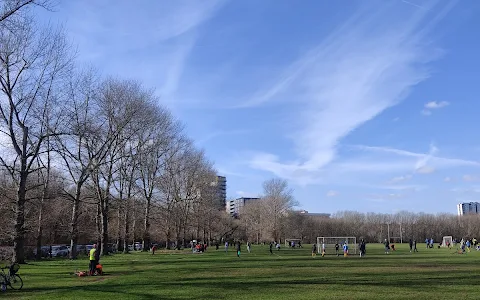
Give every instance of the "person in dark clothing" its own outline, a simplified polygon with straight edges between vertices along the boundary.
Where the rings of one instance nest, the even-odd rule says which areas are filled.
[[[219,249],[219,245],[218,240],[215,244],[216,248],[217,251]]]
[[[237,257],[240,257],[241,250],[241,246],[240,241],[237,241],[236,247],[237,253]]]
[[[335,252],[338,257],[339,255],[339,246],[338,242],[336,242],[335,247]]]
[[[314,243],[312,247],[312,257],[315,257],[316,255],[317,249],[317,245]]]
[[[363,238],[360,244],[360,257],[364,257],[365,255],[366,250],[366,246],[364,241]]]
[[[414,252],[418,252],[417,245],[417,243],[415,239],[413,242],[413,250]]]
[[[411,240],[410,238],[409,243],[410,252],[412,252],[413,244],[412,238]]]
[[[273,254],[273,250],[272,252],[273,248],[273,243],[271,242],[269,246],[269,250],[271,254]]]

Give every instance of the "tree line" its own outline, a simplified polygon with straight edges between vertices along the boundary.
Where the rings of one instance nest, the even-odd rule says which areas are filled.
[[[259,199],[257,202],[246,205],[241,220],[242,228],[238,232],[240,238],[256,242],[266,242],[277,241],[290,238],[299,238],[305,243],[315,243],[317,237],[356,237],[358,242],[363,238],[366,242],[375,243],[382,242],[389,237],[392,242],[398,243],[402,241],[408,243],[410,239],[422,242],[427,238],[433,238],[435,242],[441,242],[444,236],[451,236],[455,239],[470,238],[480,238],[480,215],[472,215],[458,216],[444,213],[440,214],[413,213],[404,211],[393,214],[369,213],[363,213],[352,211],[338,212],[329,217],[310,215],[291,209],[286,213],[280,215],[280,226],[275,229],[275,220],[268,216],[270,210],[267,203]]]
[[[13,262],[24,263],[27,246],[35,245],[39,257],[41,245],[67,242],[71,245],[70,257],[75,258],[78,243],[98,242],[101,254],[106,254],[108,243],[115,242],[118,249],[128,252],[128,245],[140,240],[147,249],[153,237],[164,236],[168,248],[174,241],[178,245],[194,236],[208,238],[224,233],[229,221],[219,206],[214,182],[216,174],[212,164],[185,134],[181,124],[159,101],[153,90],[143,87],[140,82],[113,77],[103,78],[90,67],[80,66],[75,63],[75,54],[63,28],[51,26],[42,27],[35,20],[29,7],[40,6],[49,9],[53,3],[49,1],[3,0],[0,17],[0,201],[0,243],[6,245],[13,244]]]

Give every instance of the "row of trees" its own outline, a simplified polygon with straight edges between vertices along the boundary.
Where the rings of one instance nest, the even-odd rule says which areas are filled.
[[[184,134],[180,123],[159,102],[153,91],[144,88],[139,82],[112,78],[102,79],[92,70],[79,67],[74,63],[74,55],[62,29],[53,27],[41,28],[29,14],[28,7],[34,5],[49,7],[49,1],[3,0],[0,21],[0,161],[1,170],[0,187],[0,242],[7,244],[13,243],[13,261],[23,263],[25,259],[25,246],[35,244],[39,256],[41,244],[70,241],[71,249],[70,256],[75,259],[78,242],[98,241],[101,254],[105,253],[109,242],[115,241],[118,248],[128,251],[128,244],[141,239],[145,247],[149,246],[153,236],[164,236],[168,247],[173,240],[179,244],[192,236],[212,237],[226,231],[222,226],[230,221],[219,210],[214,180],[216,175],[212,165]]]
[[[286,213],[278,214],[280,227],[275,227],[275,219],[270,215],[273,211],[267,201],[259,200],[259,201],[246,206],[241,218],[242,229],[237,232],[239,238],[247,239],[251,241],[260,242],[276,241],[287,238],[300,238],[307,243],[314,243],[319,236],[332,237],[357,237],[357,239],[364,239],[368,242],[381,242],[388,237],[397,242],[401,240],[408,242],[410,238],[422,242],[427,238],[432,238],[439,243],[444,236],[452,236],[458,239],[480,237],[480,215],[463,216],[459,217],[451,214],[433,214],[402,212],[393,214],[362,213],[351,211],[339,212],[330,217],[311,215],[290,210]],[[283,198],[283,203],[288,203],[287,198]]]

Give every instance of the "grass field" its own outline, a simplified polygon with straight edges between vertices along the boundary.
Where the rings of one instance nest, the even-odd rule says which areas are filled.
[[[467,254],[454,254],[455,250],[419,248],[419,253],[409,253],[407,244],[397,245],[398,250],[388,255],[384,255],[382,245],[368,244],[366,257],[351,256],[346,258],[334,256],[312,258],[310,244],[301,249],[282,249],[271,255],[267,246],[254,246],[250,255],[244,249],[239,259],[233,249],[227,254],[221,248],[217,251],[211,247],[205,254],[193,254],[189,252],[159,252],[153,256],[149,253],[119,254],[102,258],[105,276],[79,277],[73,275],[74,270],[88,270],[88,261],[84,259],[74,261],[59,259],[30,263],[22,266],[19,272],[25,284],[21,291],[0,292],[0,299],[201,299],[480,299],[480,252],[474,251]]]

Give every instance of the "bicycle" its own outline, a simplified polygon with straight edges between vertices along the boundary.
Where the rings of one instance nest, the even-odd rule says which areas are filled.
[[[0,277],[0,285],[5,286],[9,286],[14,290],[20,290],[23,286],[23,281],[22,279],[17,273],[20,267],[20,265],[16,263],[8,267],[0,268],[1,272],[0,275],[3,279],[3,281]],[[5,270],[8,270],[8,273],[5,272]]]

